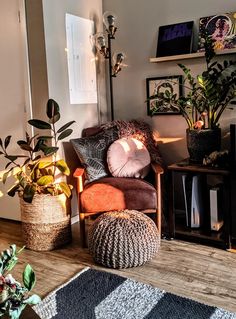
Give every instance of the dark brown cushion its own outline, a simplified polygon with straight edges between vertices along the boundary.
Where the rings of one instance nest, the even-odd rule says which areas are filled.
[[[157,203],[156,190],[152,185],[145,181],[138,179],[128,178],[124,178],[106,177],[94,182],[90,183],[86,185],[84,190],[81,195],[81,200],[82,210],[84,213],[89,212],[101,212],[115,210],[132,209],[139,210],[152,209],[156,209]]]

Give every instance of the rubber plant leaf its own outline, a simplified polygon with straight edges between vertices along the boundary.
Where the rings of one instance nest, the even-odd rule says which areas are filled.
[[[60,133],[64,131],[65,130],[74,123],[75,123],[75,121],[71,121],[61,127],[57,132],[58,133]]]
[[[31,119],[33,120],[29,120],[28,123],[34,127],[38,128],[39,129],[49,129],[49,130],[51,129],[51,125],[48,123],[44,121],[35,119]]]
[[[51,119],[57,115],[59,114],[60,110],[58,103],[54,100],[53,99],[49,99],[47,103],[46,110],[47,115],[49,119]]]
[[[73,131],[72,129],[67,129],[61,133],[58,137],[58,140],[61,140],[71,135]]]

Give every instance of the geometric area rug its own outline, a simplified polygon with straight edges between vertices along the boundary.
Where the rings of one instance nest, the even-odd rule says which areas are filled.
[[[236,314],[231,313],[222,309],[210,306],[166,292],[157,288],[129,279],[113,274],[88,268],[85,268],[68,282],[51,293],[37,305],[34,307],[34,311],[43,319],[236,319]]]

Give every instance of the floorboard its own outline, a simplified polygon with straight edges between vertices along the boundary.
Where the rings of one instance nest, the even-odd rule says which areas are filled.
[[[66,281],[86,266],[108,271],[143,282],[176,294],[194,299],[207,304],[225,308],[225,309],[236,312],[236,254],[215,248],[175,240],[173,241],[162,241],[160,251],[153,260],[140,267],[123,270],[114,270],[108,269],[95,265],[87,249],[82,249],[79,244],[79,239],[78,224],[73,224],[73,242],[69,245],[62,248],[49,252],[39,252],[31,251],[26,249],[22,254],[19,263],[14,272],[18,280],[20,280],[22,271],[26,263],[30,263],[34,267],[37,277],[37,284],[35,288],[35,292],[42,296],[46,295],[52,290]],[[16,243],[19,247],[23,246],[21,235],[21,228],[19,223],[5,220],[0,220],[0,251],[6,248],[12,243]]]

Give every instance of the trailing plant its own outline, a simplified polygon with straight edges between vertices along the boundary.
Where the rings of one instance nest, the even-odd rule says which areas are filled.
[[[191,70],[182,64],[178,64],[184,74],[183,86],[186,91],[186,96],[177,97],[170,88],[173,81],[169,80],[162,85],[162,90],[154,93],[150,98],[152,105],[152,115],[155,115],[164,103],[169,104],[171,108],[178,109],[187,122],[189,129],[197,129],[206,128],[213,129],[219,126],[219,120],[224,111],[230,104],[232,105],[236,104],[236,61],[223,61],[223,63],[219,63],[216,61],[212,62],[213,58],[215,57],[214,42],[212,38],[205,33],[205,54],[206,70],[195,78],[191,73]]]
[[[18,255],[22,252],[23,248],[17,251],[16,245],[12,244],[9,249],[3,251],[0,256],[0,317],[5,315],[12,319],[18,319],[21,313],[24,309],[26,305],[36,305],[40,301],[40,297],[34,294],[30,296],[30,291],[34,288],[36,281],[36,277],[32,267],[29,264],[26,266],[22,275],[23,285],[14,279],[14,278],[9,272],[14,268],[18,261]]]
[[[18,140],[17,143],[20,149],[25,154],[16,155],[8,152],[8,148],[11,142],[11,136],[7,136],[4,140],[0,138],[0,155],[6,158],[8,161],[5,167],[5,171],[3,174],[2,181],[4,184],[9,176],[14,176],[17,182],[7,191],[8,195],[13,197],[18,192],[22,193],[24,201],[31,203],[35,194],[50,194],[54,196],[64,193],[67,197],[71,197],[71,192],[72,186],[63,181],[57,181],[57,176],[58,172],[63,176],[70,176],[70,170],[66,162],[62,159],[57,159],[57,153],[59,149],[58,142],[69,136],[74,131],[69,127],[76,121],[70,121],[57,129],[55,124],[60,120],[60,108],[56,101],[49,99],[47,103],[46,111],[48,122],[36,119],[29,120],[28,123],[35,128],[45,131],[46,130],[50,131],[48,135],[43,134],[41,135],[37,134],[32,137],[26,132],[25,140]]]

